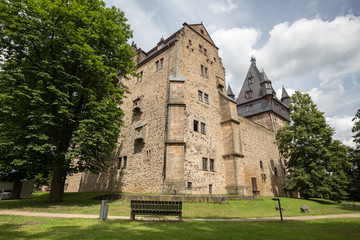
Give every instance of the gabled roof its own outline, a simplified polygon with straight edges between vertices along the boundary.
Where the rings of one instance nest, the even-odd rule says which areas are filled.
[[[253,63],[251,63],[247,74],[245,79],[244,80],[243,84],[237,99],[237,101],[236,99],[237,105],[242,104],[243,104],[248,101],[253,101],[257,99],[259,99],[263,97],[262,88],[260,84],[260,83],[264,81],[263,79],[263,75],[258,69],[254,61]],[[246,99],[245,96],[246,96],[246,92],[251,90],[252,91],[252,95],[251,99]],[[252,83],[249,84],[248,79],[252,77]]]
[[[186,21],[183,25],[185,26],[186,25],[190,28],[196,32],[205,39],[211,44],[217,48],[214,42],[210,36],[210,35],[207,31],[202,22],[199,24],[187,24]]]

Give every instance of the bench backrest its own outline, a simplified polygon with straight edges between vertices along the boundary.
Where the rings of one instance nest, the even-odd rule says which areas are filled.
[[[160,212],[181,212],[182,210],[182,202],[180,201],[159,201],[139,200],[131,200],[131,210],[152,210]]]

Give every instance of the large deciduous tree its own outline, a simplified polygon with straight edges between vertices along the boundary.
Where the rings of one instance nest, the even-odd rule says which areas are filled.
[[[107,8],[101,0],[0,0],[0,53],[1,57],[0,66],[0,172],[15,171],[24,172],[28,178],[40,173],[44,175],[51,172],[52,178],[49,202],[57,202],[62,200],[65,179],[68,173],[87,170],[97,172],[105,170],[113,152],[122,122],[123,112],[120,107],[125,89],[118,79],[133,74],[136,67],[131,59],[133,55],[132,48],[126,43],[132,34],[123,12],[115,8]]]
[[[281,129],[277,132],[276,139],[280,153],[289,159],[287,167],[289,174],[285,182],[285,189],[289,191],[298,191],[304,198],[315,197],[322,197],[337,200],[346,196],[346,191],[347,182],[346,173],[350,167],[348,159],[346,147],[339,142],[332,140],[333,130],[326,122],[323,112],[319,111],[309,95],[296,92],[291,98],[290,110],[291,124]]]
[[[349,153],[350,151],[350,156],[351,162],[353,166],[349,172],[349,181],[350,179],[349,188],[349,197],[354,200],[359,201],[360,199],[360,109],[358,109],[353,119],[354,123],[354,125],[352,129],[353,134],[353,140],[355,143],[355,149],[350,148]]]

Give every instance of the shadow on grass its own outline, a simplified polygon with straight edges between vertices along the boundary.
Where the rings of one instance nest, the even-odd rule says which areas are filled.
[[[41,193],[34,193],[33,198],[29,199],[22,199],[8,200],[2,201],[0,205],[1,209],[5,209],[9,210],[14,209],[20,210],[26,208],[37,208],[44,209],[53,208],[58,206],[65,207],[83,207],[100,206],[101,202],[100,200],[93,200],[92,198],[101,194],[97,193],[76,193],[74,192],[64,193],[63,202],[54,204],[55,203],[48,203],[47,201],[49,196],[49,192],[43,192]]]
[[[105,221],[87,220],[65,220],[61,221],[52,219],[46,220],[46,224],[30,226],[24,226],[19,223],[22,221],[30,221],[30,218],[17,218],[18,224],[6,223],[0,225],[2,232],[0,239],[19,239],[23,238],[30,239],[160,239],[263,239],[344,239],[345,235],[347,240],[360,239],[360,219],[334,219],[300,222],[229,222],[225,223],[219,222],[148,222],[137,221],[135,222],[125,221],[109,220]]]

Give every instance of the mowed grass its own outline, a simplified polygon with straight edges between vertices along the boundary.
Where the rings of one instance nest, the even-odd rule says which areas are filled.
[[[189,222],[155,222],[115,220],[110,220],[102,221],[94,219],[70,219],[48,218],[25,217],[19,216],[0,216],[0,239],[137,239],[155,239],[159,240],[164,239],[168,240],[185,239],[267,239],[271,240],[288,239],[294,240],[309,239],[337,240],[336,239],[356,240],[360,239],[360,219],[332,219],[305,221],[287,221],[283,223],[279,221],[267,222],[197,222],[193,221]]]
[[[279,216],[279,211],[275,210],[275,206],[277,205],[277,201],[271,201],[272,197],[260,197],[255,200],[232,200],[227,204],[195,203],[183,203],[183,218],[250,218],[273,217]],[[46,203],[49,193],[35,193],[32,199],[14,200],[3,200],[0,204],[0,209],[42,212],[65,213],[94,214],[99,214],[101,201],[91,199],[102,193],[66,193],[61,204],[50,204]],[[283,213],[284,217],[290,216],[317,215],[356,213],[360,213],[360,205],[357,205],[354,210],[352,207],[343,208],[342,204],[331,201],[320,199],[313,199],[309,200],[289,198],[280,198],[282,207],[286,209]],[[116,216],[130,216],[130,204],[122,200],[117,201],[110,201],[109,206],[109,215]],[[300,207],[304,205],[308,205],[312,212],[304,214],[300,212]]]

